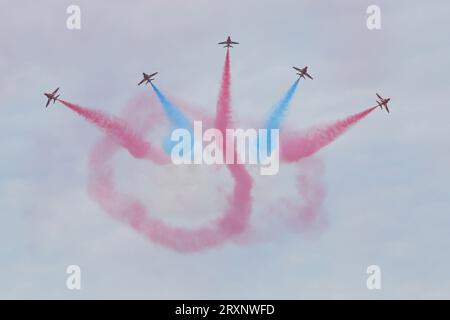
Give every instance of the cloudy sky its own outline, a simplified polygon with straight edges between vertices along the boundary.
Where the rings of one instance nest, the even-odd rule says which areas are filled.
[[[310,298],[450,298],[449,258],[450,196],[447,185],[450,178],[450,135],[448,99],[449,50],[447,36],[450,4],[441,0],[425,4],[418,1],[255,1],[156,1],[113,2],[109,1],[23,1],[1,0],[0,23],[0,242],[0,298],[146,298],[150,299],[173,298],[260,298],[287,299]],[[285,209],[281,201],[302,201],[294,191],[296,165],[282,165],[278,176],[265,178],[252,171],[254,178],[252,225],[259,227],[259,240],[232,239],[221,246],[197,253],[183,254],[155,244],[105,213],[86,192],[89,153],[104,134],[58,103],[45,110],[42,92],[60,86],[64,99],[120,116],[129,100],[144,94],[153,99],[150,89],[136,86],[142,71],[159,71],[157,84],[161,90],[207,114],[214,113],[225,51],[215,44],[231,34],[241,44],[232,50],[233,123],[260,123],[296,78],[291,65],[308,65],[315,81],[301,82],[286,119],[286,127],[295,130],[344,117],[373,105],[376,91],[392,97],[391,114],[376,111],[316,156],[325,168],[323,179],[326,190],[323,228],[292,232],[273,219]],[[218,214],[225,205],[224,196],[233,183],[224,169],[160,167],[137,161],[122,151],[116,160],[116,182],[123,190],[140,196],[155,215],[170,222],[199,223]],[[82,290],[76,291],[66,289],[66,266],[78,264],[82,271]],[[378,264],[382,273],[382,290],[366,289],[366,267]],[[66,29],[67,9],[72,3],[81,7],[81,30]],[[366,8],[373,3],[381,8],[381,30],[368,30]]]

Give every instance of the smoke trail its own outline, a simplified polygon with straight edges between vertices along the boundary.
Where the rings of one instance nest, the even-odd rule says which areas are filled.
[[[161,163],[165,161],[162,157],[162,155],[152,148],[151,144],[145,141],[141,136],[131,129],[129,127],[126,122],[121,119],[96,110],[94,110],[79,106],[63,100],[58,100],[58,101],[104,131],[108,135],[114,138],[115,141],[126,149],[134,157],[139,159],[148,157],[152,158],[156,161]]]
[[[163,147],[166,153],[170,154],[172,149],[176,142],[170,140],[170,136],[173,130],[178,128],[182,128],[187,130],[191,133],[191,137],[194,137],[192,126],[186,116],[168,100],[164,94],[151,82],[151,85],[157,96],[162,106],[164,111],[172,126],[168,134],[164,140]],[[193,148],[193,140],[192,138],[191,148]]]
[[[310,158],[303,160],[300,164],[300,172],[297,178],[297,186],[299,194],[303,200],[303,204],[296,206],[295,214],[290,217],[288,226],[295,228],[296,231],[311,231],[316,230],[324,225],[324,218],[322,214],[326,191],[323,184],[324,166],[321,160],[317,158]]]
[[[128,224],[135,230],[156,243],[179,252],[192,252],[211,248],[222,244],[231,237],[241,233],[247,228],[251,212],[251,199],[252,179],[243,165],[231,165],[227,166],[235,182],[234,188],[227,207],[223,215],[213,220],[206,226],[194,229],[190,228],[174,227],[148,215],[147,210],[139,200],[130,195],[118,193],[115,188],[113,180],[113,171],[110,161],[119,147],[108,137],[97,144],[91,155],[89,168],[90,172],[88,191],[92,198],[97,201],[102,208],[115,218]]]
[[[230,87],[231,83],[230,70],[230,58],[229,49],[227,49],[224,66],[223,69],[221,86],[219,94],[216,112],[215,127],[216,128],[221,131],[225,138],[225,129],[229,128],[231,117],[231,106]]]
[[[281,144],[281,160],[288,162],[294,162],[306,157],[310,156],[329,144],[341,135],[352,126],[364,118],[376,108],[375,106],[336,122],[329,125],[307,129],[304,134],[287,135],[283,137]]]
[[[269,133],[273,129],[278,129],[281,127],[281,123],[284,117],[286,111],[299,84],[300,78],[298,78],[291,86],[282,99],[275,106],[265,124],[265,127]],[[270,155],[272,151],[276,146],[272,143],[270,134],[268,134],[267,139],[267,143],[268,153],[266,154]],[[259,149],[259,139],[258,141],[258,151]]]
[[[150,83],[160,101],[164,111],[167,117],[171,123],[174,128],[180,128],[191,129],[191,125],[190,122],[184,114],[170,102],[162,92],[152,83]]]
[[[221,245],[231,238],[243,232],[247,229],[252,209],[251,192],[253,184],[252,178],[247,172],[244,165],[228,165],[227,167],[232,177],[235,181],[234,188],[231,194],[226,196],[228,200],[226,209],[221,216],[211,221],[205,226],[193,229],[173,226],[153,217],[139,200],[130,195],[120,193],[116,190],[113,179],[114,174],[111,161],[115,154],[120,148],[111,137],[107,136],[93,148],[90,158],[88,191],[90,195],[108,214],[117,219],[124,222],[153,242],[179,252],[190,252],[208,249]],[[143,117],[142,113],[149,109],[128,108],[126,113],[127,121]],[[153,125],[161,121],[161,115],[153,113],[146,123],[146,127],[138,133],[142,134],[147,133]]]

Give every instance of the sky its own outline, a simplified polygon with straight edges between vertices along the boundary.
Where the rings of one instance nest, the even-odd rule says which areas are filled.
[[[450,8],[449,2],[389,1],[199,1],[134,1],[132,6],[127,2],[95,1],[0,1],[0,109],[0,298],[7,299],[344,299],[449,299],[450,197],[448,190],[450,154],[450,135],[448,99],[449,49],[446,33]],[[389,115],[377,110],[309,160],[321,163],[326,194],[321,214],[323,226],[293,232],[280,222],[288,203],[303,203],[295,189],[295,173],[308,169],[308,163],[282,164],[277,176],[265,177],[250,169],[254,181],[251,226],[259,231],[257,240],[241,235],[211,249],[184,254],[154,243],[108,214],[87,194],[89,156],[104,134],[59,103],[45,109],[44,93],[59,86],[64,100],[120,116],[131,99],[148,99],[149,107],[160,108],[150,88],[136,85],[143,71],[159,71],[156,85],[175,100],[206,115],[214,115],[225,53],[217,43],[230,35],[240,43],[231,50],[232,114],[234,125],[263,123],[269,111],[297,78],[290,67],[308,65],[314,81],[301,81],[286,116],[285,126],[290,132],[340,119],[374,105],[376,91],[392,98]],[[115,180],[119,189],[139,196],[158,218],[174,223],[199,225],[221,213],[233,182],[224,168],[158,166],[134,159],[122,151],[114,158]],[[66,8],[73,3],[81,8],[81,30],[66,29]],[[382,289],[368,291],[366,268],[374,264],[381,268]],[[81,290],[68,290],[66,269],[70,264],[81,267]],[[381,30],[368,30],[366,7],[374,4],[381,8]]]

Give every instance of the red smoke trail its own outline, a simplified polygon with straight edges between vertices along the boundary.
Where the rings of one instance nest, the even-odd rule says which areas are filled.
[[[156,243],[180,252],[192,252],[211,248],[222,244],[232,237],[247,229],[251,213],[251,199],[252,179],[243,165],[234,164],[227,167],[235,181],[234,189],[228,197],[228,204],[222,216],[212,220],[207,225],[197,228],[187,228],[172,226],[152,216],[140,201],[132,196],[117,191],[113,180],[113,169],[111,165],[111,161],[115,154],[120,148],[111,137],[106,137],[95,146],[91,154],[89,169],[90,169],[88,191],[92,198],[107,212],[113,217],[130,225],[133,229],[142,234],[152,241]],[[141,132],[147,131],[153,124],[162,121],[161,116],[153,115],[150,123],[148,123],[147,129]],[[133,111],[135,119],[142,111],[135,109],[129,111],[127,120],[131,118]]]
[[[230,63],[229,48],[227,51],[223,70],[221,88],[219,94],[217,106],[215,124],[215,128],[221,131],[225,138],[225,130],[229,127],[231,116],[231,108],[230,85]]]
[[[248,224],[251,212],[251,201],[250,194],[252,186],[252,180],[243,165],[229,165],[228,168],[235,181],[235,186],[226,210],[222,216],[213,220],[206,226],[194,229],[171,226],[156,218],[150,216],[145,207],[138,199],[130,195],[122,194],[116,191],[113,180],[113,171],[110,161],[119,148],[108,136],[96,146],[91,155],[90,166],[89,193],[100,205],[106,211],[115,218],[127,223],[134,229],[154,242],[180,252],[191,252],[218,246],[231,237],[244,231]]]
[[[101,129],[110,136],[114,138],[116,142],[128,150],[133,157],[141,159],[142,158],[150,158],[155,161],[163,163],[167,161],[160,152],[155,151],[150,144],[134,131],[130,129],[126,122],[119,118],[104,113],[99,111],[93,110],[79,106],[63,100],[58,100],[58,101]]]
[[[289,162],[294,162],[312,155],[332,142],[352,126],[372,112],[372,111],[378,107],[375,106],[341,120],[329,125],[314,128],[306,130],[306,132],[302,134],[288,135],[282,137],[281,140],[280,157],[282,161]]]
[[[290,222],[289,225],[299,231],[316,230],[324,225],[324,220],[322,214],[326,191],[323,182],[324,166],[321,160],[316,158],[308,158],[301,162],[300,170],[301,170],[297,178],[297,185],[298,191],[304,203],[299,206],[297,204],[293,216],[289,218]]]

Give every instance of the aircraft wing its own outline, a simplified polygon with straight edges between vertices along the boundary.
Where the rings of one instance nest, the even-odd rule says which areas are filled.
[[[220,42],[217,44],[227,44],[227,42],[225,41],[224,42]]]
[[[59,86],[57,89],[52,92],[52,96],[53,95],[59,90]]]
[[[145,82],[146,79],[144,79],[142,80],[138,83],[138,86]]]
[[[150,78],[156,75],[158,72],[156,72],[150,75],[149,74],[149,78]]]
[[[294,66],[293,68],[298,71],[301,71],[301,69]]]
[[[47,103],[46,104],[46,109],[50,103],[51,99],[48,99]]]
[[[311,79],[312,81],[313,79],[314,78],[307,73],[304,74]]]
[[[381,99],[384,99],[377,93],[376,92],[377,97]]]
[[[237,42],[232,41],[229,43],[234,44],[240,44]]]
[[[388,113],[390,113],[389,109],[386,103],[385,105],[384,105]]]

